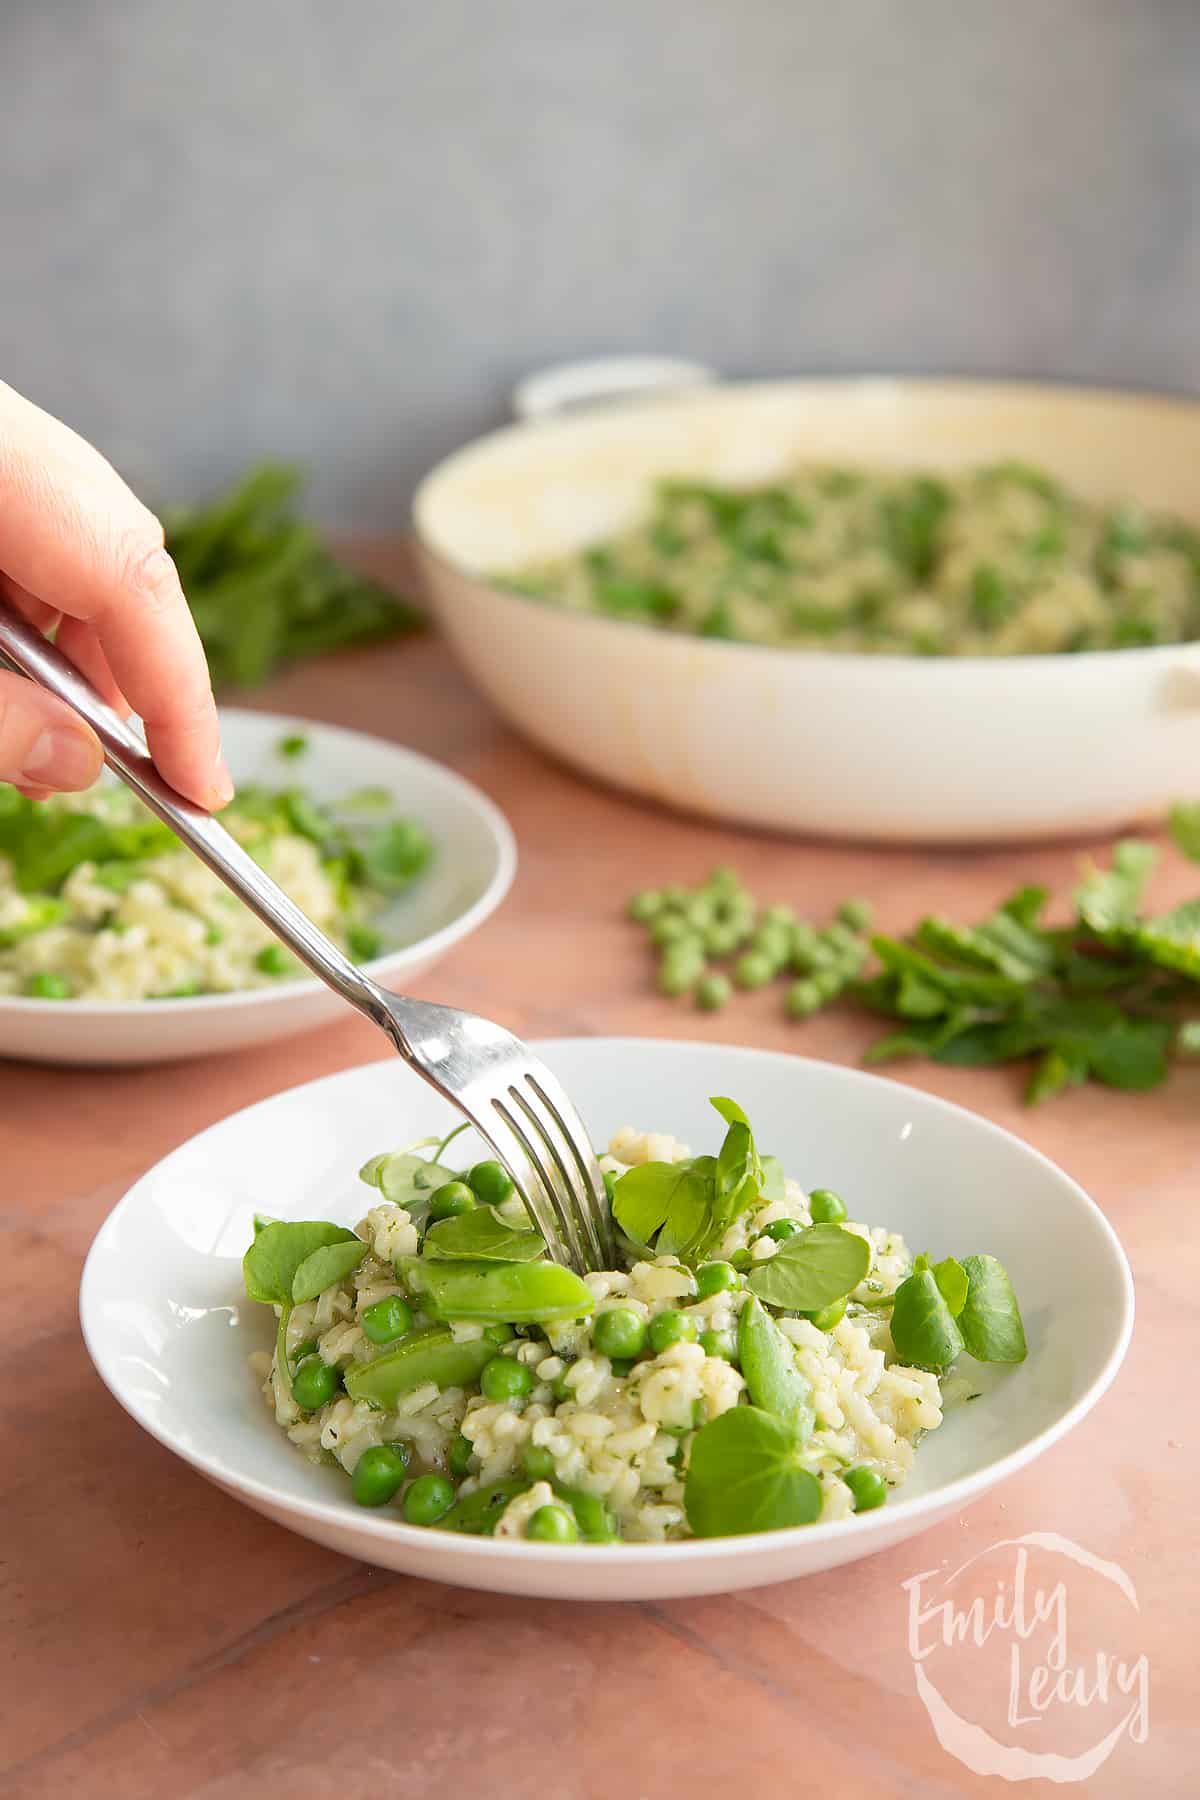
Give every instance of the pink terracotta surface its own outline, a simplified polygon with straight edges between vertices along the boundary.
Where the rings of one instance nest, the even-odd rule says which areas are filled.
[[[1014,1791],[942,1747],[918,1688],[916,1661],[956,1712],[1026,1754],[1082,1755],[1134,1708],[1138,1657],[1147,1658],[1149,1733],[1127,1731],[1079,1791],[1106,1796],[1200,1792],[1197,1536],[1200,1514],[1194,1387],[1200,1271],[1200,1070],[1180,1070],[1162,1091],[1138,1098],[1091,1089],[1028,1113],[1011,1074],[909,1066],[897,1073],[1014,1129],[1074,1173],[1112,1218],[1132,1259],[1140,1309],[1131,1356],[1108,1397],[1071,1438],[961,1517],[874,1559],[814,1579],[726,1598],[636,1606],[563,1607],[454,1590],[378,1572],[312,1546],[238,1506],[144,1436],[100,1387],[80,1342],[75,1300],[82,1258],[104,1215],[136,1175],[182,1138],[271,1091],[380,1055],[376,1035],[349,1015],[343,1024],[280,1046],[186,1066],[101,1073],[0,1064],[0,1208],[9,1301],[0,1314],[10,1440],[0,1477],[4,1682],[0,1718],[0,1795],[107,1800],[268,1794],[289,1800],[458,1794],[536,1800],[674,1800],[721,1791],[757,1796],[930,1796]],[[873,898],[883,927],[903,928],[930,907],[969,917],[1022,879],[1068,888],[1080,848],[923,854],[776,841],[669,816],[583,784],[517,742],[468,690],[434,640],[344,656],[278,680],[259,703],[369,729],[444,759],[494,796],[516,827],[523,861],[510,902],[420,991],[494,1015],[526,1035],[620,1032],[742,1042],[855,1062],[870,1026],[838,1010],[799,1028],[781,1019],[777,993],[751,996],[713,1017],[656,998],[641,936],[621,916],[633,886],[699,878],[718,862],[735,862],[755,891],[820,916],[850,891]],[[929,1572],[920,1594],[933,1606],[940,1577],[977,1557],[953,1587],[961,1612],[1013,1591],[1020,1539],[1031,1533],[1065,1536],[1093,1565],[1050,1545],[1027,1547],[1029,1589],[1060,1590],[1068,1627],[1056,1683],[1051,1624],[996,1627],[983,1645],[937,1643],[937,1618],[912,1626],[906,1580]],[[1175,857],[1157,883],[1164,903],[1200,885]],[[1075,1669],[1094,1687],[1101,1655],[1112,1691],[1084,1707]],[[1064,1784],[1028,1777],[1017,1786],[1047,1795]],[[1130,1591],[1094,1562],[1120,1565]]]

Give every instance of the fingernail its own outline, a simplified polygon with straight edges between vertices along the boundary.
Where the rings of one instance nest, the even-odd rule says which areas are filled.
[[[217,764],[213,784],[214,805],[225,806],[233,799],[235,790],[233,780],[224,758],[220,757]]]
[[[34,742],[24,761],[20,776],[32,786],[74,791],[89,787],[99,774],[100,758],[95,740],[69,729],[55,728],[43,732]]]

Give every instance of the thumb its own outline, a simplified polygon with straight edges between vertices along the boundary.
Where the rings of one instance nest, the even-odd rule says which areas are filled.
[[[77,791],[92,785],[103,767],[100,743],[92,731],[68,706],[20,675],[0,673],[0,779],[26,789]]]

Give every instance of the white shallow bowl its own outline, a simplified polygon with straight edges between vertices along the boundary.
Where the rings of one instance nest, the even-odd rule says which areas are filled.
[[[141,1179],[109,1216],[90,1251],[81,1288],[81,1319],[89,1353],[114,1396],[145,1429],[227,1492],[302,1535],[369,1563],[454,1584],[563,1599],[636,1599],[726,1591],[824,1570],[890,1546],[948,1516],[1039,1455],[1081,1419],[1107,1389],[1127,1348],[1133,1316],[1132,1282],[1121,1246],[1098,1208],[1069,1177],[1019,1140],[965,1111],[878,1077],[775,1053],[647,1040],[565,1040],[538,1046],[578,1103],[598,1143],[625,1123],[674,1132],[698,1150],[714,1148],[721,1128],[706,1096],[730,1093],[747,1108],[761,1144],[807,1185],[831,1185],[846,1195],[853,1215],[900,1229],[911,1245],[941,1254],[988,1250],[1006,1264],[1021,1300],[1031,1350],[1018,1370],[970,1367],[984,1400],[959,1407],[920,1448],[912,1480],[879,1512],[802,1529],[666,1545],[556,1546],[469,1538],[415,1528],[354,1506],[344,1474],[308,1464],[278,1429],[247,1366],[248,1354],[272,1344],[274,1314],[243,1299],[239,1265],[265,1194],[274,1214],[354,1222],[369,1204],[354,1171],[372,1153],[450,1127],[454,1112],[397,1061],[366,1066],[285,1092],[225,1120],[184,1144]]]
[[[737,384],[500,431],[448,458],[424,481],[415,500],[415,521],[438,614],[465,667],[503,714],[537,743],[594,776],[679,808],[762,827],[886,841],[973,842],[1049,838],[1157,819],[1186,786],[1200,753],[1200,644],[1075,655],[975,658],[880,657],[727,644],[559,610],[491,587],[486,576],[571,550],[621,529],[644,511],[650,483],[672,473],[737,484],[771,479],[798,459],[952,470],[1011,457],[1033,461],[1093,498],[1129,498],[1197,517],[1200,403],[1134,394],[1009,384],[866,379]]]
[[[382,913],[377,924],[389,948],[363,967],[383,984],[402,988],[483,923],[506,896],[516,868],[514,836],[502,814],[478,789],[441,765],[413,751],[364,734],[298,718],[222,708],[223,745],[236,783],[304,787],[324,802],[335,801],[364,786],[381,786],[393,796],[395,811],[423,823],[435,841],[435,858],[426,874]],[[116,1065],[175,1059],[237,1049],[302,1032],[344,1012],[346,1004],[315,978],[227,994],[135,1002],[49,1001],[0,995],[0,1056],[74,1065]],[[278,747],[282,737],[302,733],[309,747],[301,757],[284,757]]]

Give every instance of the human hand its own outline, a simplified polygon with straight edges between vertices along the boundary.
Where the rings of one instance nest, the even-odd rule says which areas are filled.
[[[214,809],[232,798],[233,785],[221,756],[217,716],[203,650],[158,522],[99,453],[75,433],[0,382],[0,593],[43,632],[58,624],[56,643],[122,714],[134,708],[144,721],[149,749],[164,779],[197,804]],[[64,703],[18,675],[0,672],[0,777],[38,800],[54,790],[83,790],[97,778],[102,766],[101,746],[91,729]]]

